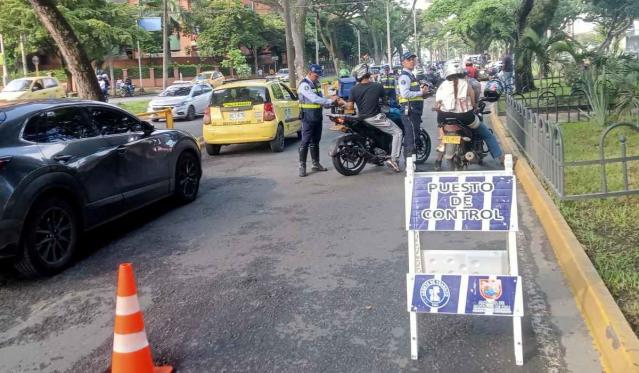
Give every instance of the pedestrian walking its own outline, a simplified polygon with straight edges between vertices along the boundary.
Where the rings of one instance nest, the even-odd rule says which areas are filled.
[[[320,155],[319,143],[321,139],[322,131],[322,107],[330,105],[337,101],[337,96],[332,96],[329,98],[322,97],[321,88],[318,77],[322,76],[322,69],[320,65],[315,64],[311,64],[307,74],[298,87],[300,110],[300,114],[302,122],[302,137],[299,149],[299,176],[304,178],[307,174],[306,169],[306,162],[309,149],[311,154],[313,171],[327,171],[327,169],[320,164],[319,153]]]
[[[512,56],[508,53],[503,56],[502,61],[502,80],[508,85],[512,85],[513,74],[514,70],[514,65]]]

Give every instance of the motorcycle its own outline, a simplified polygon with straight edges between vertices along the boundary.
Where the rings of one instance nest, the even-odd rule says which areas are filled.
[[[340,113],[333,113],[328,115],[330,119],[345,134],[335,140],[328,151],[337,172],[345,176],[358,175],[364,168],[368,162],[382,167],[391,153],[392,136],[368,124],[358,116]],[[416,151],[416,163],[420,164],[425,162],[430,155],[431,147],[431,141],[427,132],[421,128]],[[399,109],[391,108],[386,115],[404,131]]]
[[[122,97],[130,97],[134,96],[135,85],[129,85],[121,84],[119,90],[119,95]]]
[[[446,162],[446,169],[459,171],[474,163],[482,165],[483,159],[490,153],[484,141],[468,126],[463,125],[457,118],[445,118],[443,122],[443,129],[444,135],[442,139],[442,144],[444,145],[443,158]],[[483,115],[491,113],[485,110],[486,106],[486,102],[491,100],[482,98],[477,106],[479,110],[477,114],[480,121],[483,121]]]

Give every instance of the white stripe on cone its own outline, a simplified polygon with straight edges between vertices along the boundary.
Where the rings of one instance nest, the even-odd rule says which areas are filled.
[[[149,346],[148,341],[146,336],[145,329],[140,332],[127,334],[120,334],[114,333],[113,352],[122,353],[129,353],[138,351]]]
[[[136,313],[140,311],[140,307],[137,295],[128,296],[124,297],[117,296],[116,303],[116,315],[120,316],[124,316]]]

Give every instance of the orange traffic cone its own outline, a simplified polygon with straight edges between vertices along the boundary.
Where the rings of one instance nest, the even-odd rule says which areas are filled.
[[[119,265],[114,337],[111,372],[116,373],[173,373],[173,368],[169,366],[154,367],[150,348],[144,327],[144,322],[138,299],[135,279],[131,262]]]

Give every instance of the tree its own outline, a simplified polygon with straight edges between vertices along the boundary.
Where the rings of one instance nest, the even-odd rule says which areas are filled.
[[[624,35],[627,30],[632,26],[634,19],[639,18],[639,1],[635,0],[587,0],[585,8],[586,13],[585,20],[593,22],[597,24],[604,38],[599,48],[604,53],[609,51],[614,42]]]
[[[482,53],[488,50],[491,44],[496,41],[503,41],[509,44],[515,40],[515,11],[517,4],[514,0],[495,1],[491,0],[437,0],[425,12],[424,18],[425,22],[437,22],[444,19],[443,28],[440,34],[451,34],[460,36],[474,53]]]
[[[522,0],[517,15],[517,44],[515,48],[515,84],[517,91],[521,92],[534,89],[534,78],[532,72],[532,62],[534,54],[534,50],[529,48],[530,44],[527,37],[534,33],[537,38],[542,38],[554,19],[555,12],[558,7],[559,0]]]
[[[67,64],[68,68],[75,78],[77,85],[79,97],[87,99],[100,100],[104,99],[88,57],[81,44],[70,25],[55,5],[52,0],[29,0],[35,13],[56,43]]]
[[[259,49],[267,45],[267,41],[262,37],[266,30],[263,19],[258,15],[238,2],[232,3],[216,0],[200,2],[194,12],[194,16],[201,28],[198,40],[201,52],[213,56],[224,57],[232,50],[235,50],[243,46],[250,50],[254,58],[255,71],[257,72],[258,66],[257,56]]]

